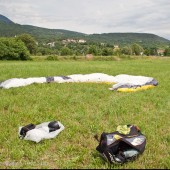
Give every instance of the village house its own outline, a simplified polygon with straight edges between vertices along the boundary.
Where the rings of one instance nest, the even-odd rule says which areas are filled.
[[[47,43],[48,46],[53,47],[55,46],[55,42],[54,42]]]
[[[64,44],[69,43],[85,43],[87,41],[83,39],[76,40],[74,39],[65,39],[67,40],[62,40],[63,45]]]
[[[68,43],[72,43],[70,42],[76,43],[77,41],[73,39],[65,39],[67,40],[62,40],[62,41],[63,44]]]
[[[99,43],[103,46],[105,46],[107,44],[105,43]]]
[[[165,50],[163,49],[157,49],[157,54],[161,56],[165,56],[164,55]]]
[[[79,39],[78,42],[79,43],[85,43],[87,41],[83,39]]]
[[[118,45],[114,45],[114,46],[113,50],[116,51],[120,49]]]

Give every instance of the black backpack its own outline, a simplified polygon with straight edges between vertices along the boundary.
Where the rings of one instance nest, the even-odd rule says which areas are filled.
[[[129,131],[125,134],[120,132],[121,131],[115,131],[111,133],[107,133],[103,132],[101,135],[100,140],[98,140],[98,138],[96,135],[95,137],[99,142],[99,144],[96,148],[97,151],[99,151],[103,158],[104,158],[111,163],[115,163],[122,164],[126,162],[131,161],[135,159],[141,154],[144,152],[146,143],[146,137],[143,135],[138,127],[134,125],[123,125],[126,126]]]

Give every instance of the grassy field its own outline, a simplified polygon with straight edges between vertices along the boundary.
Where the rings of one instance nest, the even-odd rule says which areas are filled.
[[[70,83],[60,84],[56,83],[42,84],[34,84],[24,87],[5,89],[0,89],[0,168],[5,168],[9,169],[14,168],[36,168],[75,169],[79,168],[84,169],[110,169],[169,169],[170,167],[170,72],[170,59],[145,59],[121,61],[30,61],[26,62],[16,61],[0,61],[0,81],[12,78],[19,78],[66,75],[76,74],[105,73],[114,76],[120,74],[140,75],[153,77],[160,83],[157,87],[148,90],[131,93],[124,93],[107,90],[112,86],[108,84],[82,83]],[[98,143],[93,137],[96,133],[100,136],[101,132],[115,132],[117,125],[134,124],[140,127],[142,133],[146,135],[147,141],[145,152],[135,161],[122,165],[110,165],[101,158],[96,150]],[[66,128],[56,138],[42,141],[37,144],[30,141],[20,140],[18,137],[18,127],[32,123],[37,124],[58,119]]]

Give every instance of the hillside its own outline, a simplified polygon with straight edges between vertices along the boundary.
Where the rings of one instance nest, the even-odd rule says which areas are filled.
[[[0,37],[9,37],[25,33],[31,34],[33,36],[38,40],[36,41],[51,41],[62,38],[62,39],[67,38],[77,37],[78,38],[85,35],[86,34],[70,31],[58,29],[50,29],[44,28],[28,25],[22,25],[11,22],[4,22],[3,16],[1,14],[0,16]]]
[[[6,17],[2,15],[0,15],[0,21],[4,22],[5,23],[9,23],[7,24],[12,23],[13,23],[11,20]]]
[[[90,36],[91,40],[93,39],[94,40],[101,41],[112,44],[117,44],[123,46],[130,44],[136,43],[141,45],[145,47],[159,46],[157,47],[166,46],[168,44],[170,44],[170,41],[166,39],[153,34],[145,33],[106,33],[102,34],[94,34]]]
[[[82,38],[88,41],[99,43],[118,44],[119,46],[123,46],[135,43],[137,43],[145,47],[161,47],[166,46],[170,44],[170,41],[166,39],[153,34],[141,33],[113,33],[93,34],[86,34],[67,30],[59,29],[50,29],[44,28],[28,25],[23,25],[17,24],[13,22],[4,16],[0,14],[0,36],[3,37],[9,37],[17,35],[24,33],[26,33],[30,34],[35,37],[37,41],[42,42],[55,41],[55,40],[71,38],[78,39]]]

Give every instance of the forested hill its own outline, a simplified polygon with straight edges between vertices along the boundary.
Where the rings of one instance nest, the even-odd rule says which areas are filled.
[[[23,25],[17,24],[13,22],[5,22],[8,20],[3,20],[4,16],[0,15],[0,37],[9,37],[25,33],[31,34],[33,36],[38,40],[36,41],[53,41],[57,39],[72,38],[72,37],[77,38],[82,37],[86,34],[71,31],[58,29],[50,29],[44,28],[28,25]],[[6,16],[5,18],[7,19]]]
[[[9,37],[21,34],[26,33],[30,34],[35,37],[36,40],[40,42],[46,42],[59,40],[71,38],[78,39],[83,39],[90,42],[103,43],[107,43],[109,44],[122,46],[129,45],[135,43],[137,43],[145,47],[164,47],[170,44],[170,41],[162,37],[157,36],[157,35],[145,33],[113,33],[93,34],[85,34],[83,33],[66,30],[60,29],[50,29],[44,28],[28,25],[24,25],[16,24],[6,17],[2,15],[0,15],[0,37]]]
[[[6,23],[13,23],[11,20],[4,16],[0,14],[0,21]]]
[[[113,44],[113,43],[116,44],[123,46],[128,45],[135,43],[139,44],[144,47],[158,47],[165,46],[169,44],[170,44],[170,41],[166,39],[156,35],[147,33],[105,33],[103,34],[94,34],[90,35],[90,39],[93,40],[97,41],[101,41]]]

